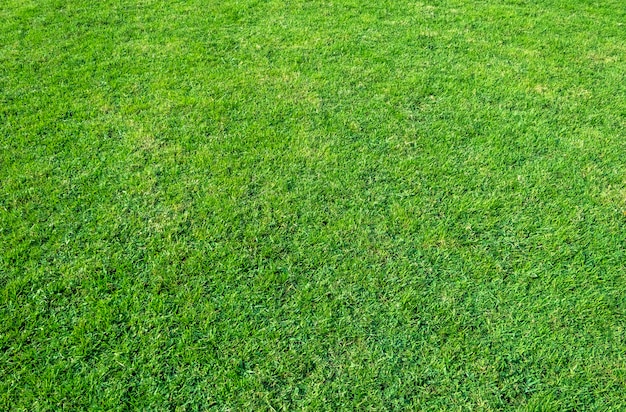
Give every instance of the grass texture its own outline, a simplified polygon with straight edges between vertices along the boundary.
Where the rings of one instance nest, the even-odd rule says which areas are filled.
[[[63,410],[443,410],[626,410],[626,3],[620,0],[484,0],[382,1],[139,0],[0,0],[0,410]]]

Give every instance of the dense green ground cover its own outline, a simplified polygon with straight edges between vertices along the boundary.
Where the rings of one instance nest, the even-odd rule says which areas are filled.
[[[252,0],[122,1],[0,0],[0,409],[46,410],[73,409],[279,410],[398,409],[453,410],[617,410],[626,408],[626,8],[624,1],[361,1],[256,1]]]

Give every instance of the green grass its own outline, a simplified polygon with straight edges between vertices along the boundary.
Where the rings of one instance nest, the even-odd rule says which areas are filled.
[[[621,0],[337,1],[211,0],[164,1],[0,0],[0,410],[408,410],[626,410],[626,4]]]

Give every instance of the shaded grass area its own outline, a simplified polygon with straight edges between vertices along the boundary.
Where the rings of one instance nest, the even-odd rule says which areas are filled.
[[[622,2],[514,1],[198,1],[0,1],[0,408],[21,410],[97,409],[256,410],[418,409],[429,410],[619,410],[626,407],[625,319],[626,301],[626,7]]]

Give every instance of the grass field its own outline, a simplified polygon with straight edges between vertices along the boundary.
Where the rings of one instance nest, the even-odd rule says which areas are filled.
[[[555,0],[312,1],[200,0],[171,1],[0,0],[0,410],[9,410],[427,410],[626,410],[626,5],[623,1]]]

